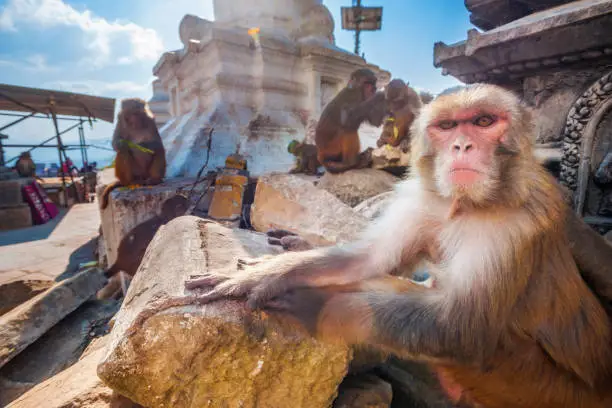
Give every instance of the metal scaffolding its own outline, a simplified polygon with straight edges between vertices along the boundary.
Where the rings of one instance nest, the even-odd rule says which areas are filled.
[[[115,99],[72,93],[0,84],[0,116],[16,117],[16,119],[0,127],[0,165],[4,166],[19,158],[17,156],[5,161],[4,148],[9,147],[19,147],[28,148],[28,152],[38,148],[57,148],[60,168],[64,169],[64,164],[68,158],[65,150],[76,148],[80,150],[83,163],[87,165],[88,161],[87,150],[89,146],[86,142],[83,124],[87,121],[92,127],[94,122],[98,119],[113,123],[114,117]],[[9,144],[2,142],[9,137],[1,132],[31,118],[42,119],[52,119],[55,135],[36,145],[26,144]],[[76,128],[79,130],[79,145],[64,145],[62,141],[62,135]],[[68,199],[66,187],[66,175],[62,174],[61,178],[64,197],[64,202],[68,204]],[[59,121],[76,121],[77,123],[61,131],[59,127]],[[74,180],[71,171],[67,171],[73,186]],[[55,139],[56,144],[47,144]],[[24,112],[22,113],[8,113],[10,112]]]

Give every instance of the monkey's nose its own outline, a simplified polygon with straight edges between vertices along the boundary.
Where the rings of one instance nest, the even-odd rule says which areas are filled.
[[[473,146],[470,142],[465,143],[459,142],[455,142],[453,145],[453,150],[457,153],[463,152],[466,153],[472,150]]]

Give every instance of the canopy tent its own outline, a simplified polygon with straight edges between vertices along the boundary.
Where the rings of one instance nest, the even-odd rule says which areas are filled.
[[[61,135],[77,127],[79,131],[80,147],[83,157],[83,162],[87,161],[86,148],[83,123],[88,120],[90,124],[99,119],[113,124],[114,119],[115,99],[74,93],[16,86],[4,84],[0,84],[0,111],[23,112],[23,114],[14,114],[4,113],[5,116],[15,116],[19,118],[0,127],[0,132],[29,118],[51,118],[55,129],[55,135],[36,145],[5,145],[9,147],[30,147],[30,151],[39,147],[51,147],[45,144],[55,139],[61,169],[66,158],[66,147],[62,142]],[[59,129],[58,120],[75,120],[79,123],[60,132]],[[2,139],[7,139],[6,135],[0,134],[0,165],[5,165]],[[61,176],[65,201],[68,202],[66,193],[65,174]],[[79,119],[63,118],[57,115],[75,116]],[[71,172],[69,170],[70,179],[74,182]]]
[[[0,84],[0,110],[25,112],[32,113],[41,113],[47,115],[54,113],[58,115],[77,116],[103,120],[112,123],[114,122],[115,99],[74,93],[16,86],[4,84]]]

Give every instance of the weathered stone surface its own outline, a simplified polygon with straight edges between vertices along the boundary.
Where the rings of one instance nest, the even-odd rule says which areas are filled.
[[[386,206],[395,192],[389,191],[370,198],[357,205],[354,209],[355,212],[370,220],[379,217]]]
[[[18,280],[6,284],[0,285],[0,316],[3,315],[19,305],[51,287],[55,283],[48,280]]]
[[[612,243],[612,231],[610,231],[605,234],[605,238],[608,242]]]
[[[35,407],[54,408],[137,408],[137,405],[122,397],[103,384],[96,374],[96,368],[105,351],[105,347],[99,347],[72,366],[30,390],[12,403],[7,407],[14,408],[31,408]]]
[[[13,392],[13,398],[4,402],[11,401],[31,388],[60,372],[78,361],[91,340],[106,334],[108,322],[120,307],[119,301],[88,301],[53,327],[36,341],[0,369],[0,377],[17,384],[30,384],[29,388],[21,386],[20,392]]]
[[[112,389],[147,407],[281,407],[290,402],[292,407],[329,407],[348,368],[351,352],[343,346],[320,343],[307,336],[299,328],[281,324],[278,316],[247,313],[240,301],[223,301],[203,306],[185,306],[166,309],[154,314],[139,327],[131,327],[140,312],[156,300],[184,296],[184,280],[191,275],[235,265],[235,259],[282,252],[281,248],[267,244],[266,235],[242,230],[230,230],[218,224],[189,216],[174,219],[159,231],[149,247],[138,274],[133,279],[121,309],[116,317],[108,350],[98,368],[98,374]]]
[[[175,195],[181,187],[190,186],[194,179],[170,179],[159,185],[138,187],[134,189],[120,187],[110,192],[108,208],[101,210],[101,226],[104,239],[104,251],[108,265],[112,265],[115,261],[117,256],[117,250],[122,238],[134,227],[160,213],[162,203],[167,199]],[[106,169],[98,174],[96,190],[98,202],[105,187],[115,180],[114,169]],[[194,191],[201,191],[204,183],[200,183]]]
[[[356,169],[337,174],[326,173],[320,180],[317,187],[324,189],[335,195],[343,202],[351,207],[355,206],[367,199],[382,193],[392,190],[398,178],[384,171],[372,169]]]
[[[328,245],[353,239],[365,226],[366,220],[337,198],[331,193],[322,188],[317,188],[311,183],[299,177],[287,174],[271,173],[271,174],[260,177],[257,185],[254,202],[251,208],[251,223],[257,231],[265,232],[271,229],[284,229],[297,234],[315,246]]]
[[[15,207],[5,208],[0,209],[0,231],[5,230],[10,230],[24,228],[32,226],[33,224],[31,212],[30,205],[24,204]]]
[[[0,317],[0,368],[36,340],[67,315],[94,295],[104,285],[105,279],[99,269],[92,268],[84,271],[69,279],[65,280],[17,307]]]

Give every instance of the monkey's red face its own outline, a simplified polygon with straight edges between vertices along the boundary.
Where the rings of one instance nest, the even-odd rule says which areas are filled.
[[[144,121],[140,113],[134,112],[127,115],[126,116],[126,121],[128,126],[133,129],[140,129],[144,127]]]
[[[482,194],[490,193],[490,183],[499,177],[499,164],[495,157],[496,150],[503,141],[508,129],[508,119],[505,113],[475,108],[465,108],[456,110],[438,117],[429,125],[427,130],[431,146],[437,153],[436,176],[441,192],[450,195],[460,194],[482,199]]]

